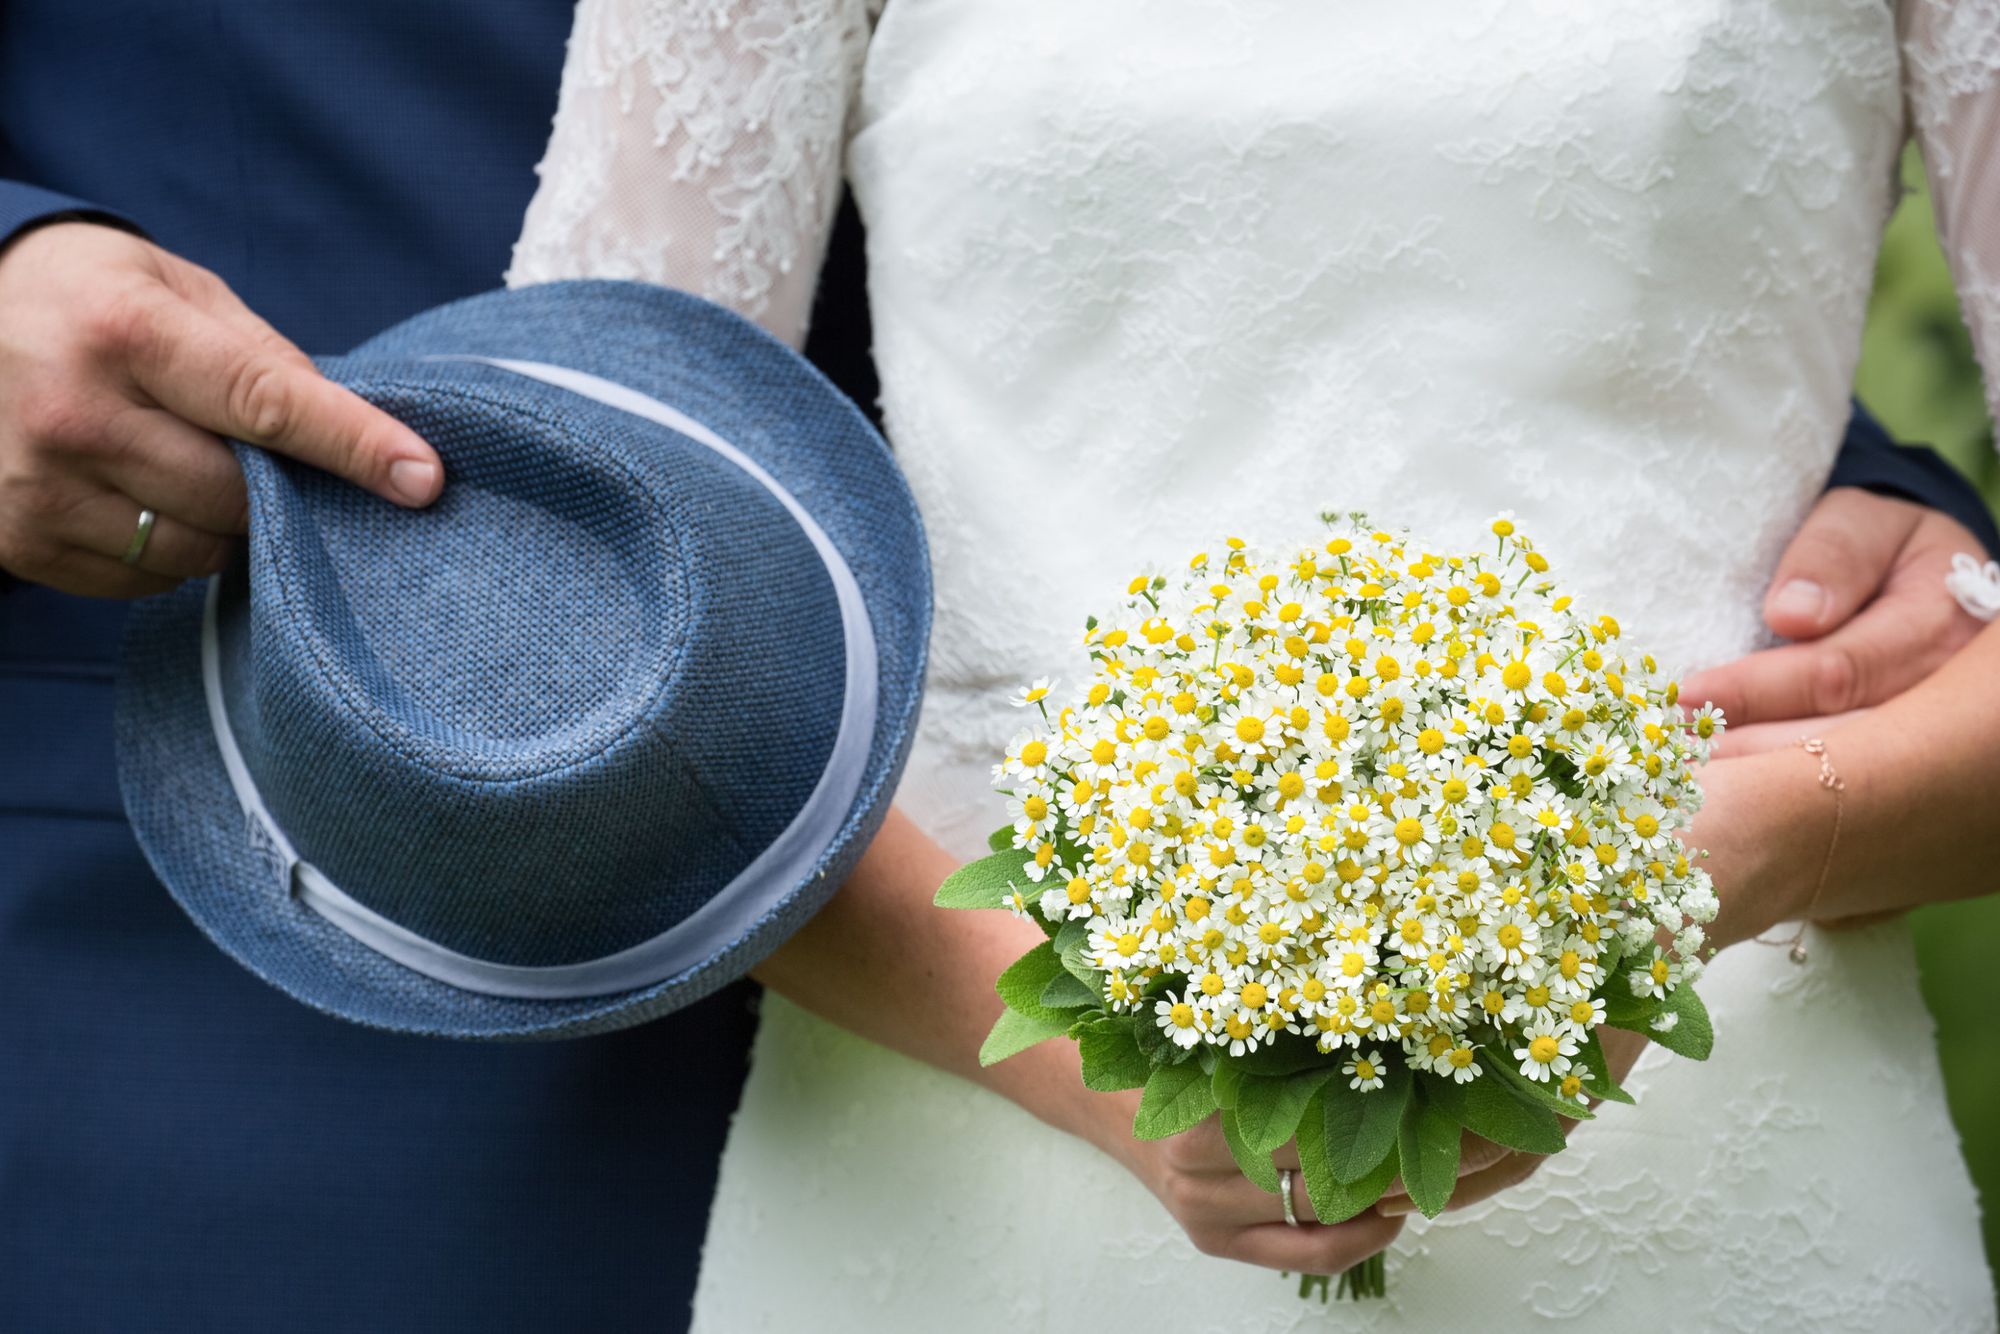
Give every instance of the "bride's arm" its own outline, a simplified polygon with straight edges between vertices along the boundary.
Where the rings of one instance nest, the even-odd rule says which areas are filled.
[[[868,0],[744,0],[719,19],[714,6],[625,0],[582,0],[575,13],[552,134],[506,279],[510,287],[575,277],[627,279],[677,287],[733,309],[797,348],[802,344],[831,219],[839,199],[846,126],[869,33]]]

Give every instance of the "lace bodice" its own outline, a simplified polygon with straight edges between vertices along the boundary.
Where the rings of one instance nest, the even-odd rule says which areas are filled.
[[[678,286],[738,310],[798,346],[802,342],[825,235],[840,188],[840,166],[871,24],[884,0],[580,0],[553,133],[507,281],[513,285],[580,276],[635,278]],[[1894,0],[1909,124],[1929,165],[1940,230],[1984,365],[2000,328],[2000,0]],[[1641,164],[1590,161],[1586,137],[1553,122],[1525,138],[1515,149],[1635,187],[1646,180]],[[1779,125],[1773,162],[1811,152],[1793,127]],[[1558,186],[1546,201],[1553,208],[1589,206]],[[1735,22],[1747,42],[1758,34],[1754,13]],[[1988,398],[2000,418],[2000,391],[1988,375]]]

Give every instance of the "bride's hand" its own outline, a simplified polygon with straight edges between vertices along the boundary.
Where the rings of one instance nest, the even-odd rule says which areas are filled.
[[[1277,1167],[1291,1170],[1297,1227],[1285,1223],[1281,1201],[1245,1178],[1230,1154],[1215,1115],[1183,1134],[1155,1141],[1134,1140],[1130,1131],[1138,1098],[1137,1094],[1101,1095],[1107,1116],[1099,1134],[1091,1136],[1149,1187],[1202,1253],[1292,1273],[1337,1274],[1386,1248],[1399,1233],[1405,1220],[1368,1211],[1346,1222],[1326,1226],[1317,1222],[1301,1177],[1295,1145],[1289,1143],[1273,1156]]]

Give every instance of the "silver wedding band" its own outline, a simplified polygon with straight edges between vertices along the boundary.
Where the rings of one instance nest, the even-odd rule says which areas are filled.
[[[1293,1191],[1295,1174],[1292,1169],[1280,1169],[1280,1195],[1283,1209],[1284,1223],[1295,1228],[1301,1226],[1295,1210]]]
[[[135,532],[126,549],[120,558],[122,563],[128,566],[135,566],[141,558],[152,534],[157,518],[155,511],[149,508],[141,508]]]

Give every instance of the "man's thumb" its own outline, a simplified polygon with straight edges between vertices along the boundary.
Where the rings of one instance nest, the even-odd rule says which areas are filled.
[[[1790,640],[1815,640],[1842,626],[1878,592],[1893,568],[1898,553],[1924,511],[1916,505],[1843,486],[1828,493],[1814,509],[1781,557],[1767,593],[1764,610],[1766,622],[1775,633]]]

